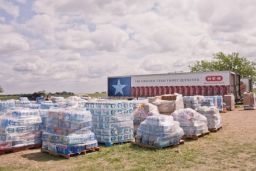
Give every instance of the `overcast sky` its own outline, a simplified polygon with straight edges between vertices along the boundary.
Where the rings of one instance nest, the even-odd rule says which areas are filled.
[[[45,90],[53,92],[58,91],[88,92],[101,91],[106,91],[107,85],[107,76],[188,71],[188,65],[197,60],[212,58],[212,54],[221,51],[226,53],[237,52],[252,60],[256,60],[256,0],[251,0],[0,0],[0,84],[4,89],[6,93],[24,93]]]

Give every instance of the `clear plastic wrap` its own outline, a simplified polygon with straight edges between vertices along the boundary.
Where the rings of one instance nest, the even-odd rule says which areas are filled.
[[[160,114],[157,106],[154,105],[149,103],[141,103],[143,104],[139,104],[135,110],[133,111],[134,121],[133,119],[134,125],[135,132],[134,130],[135,134],[136,132],[136,131],[141,122],[145,120],[148,116],[157,115],[159,115]]]
[[[8,148],[17,147],[40,144],[41,142],[41,128],[40,126],[42,122],[38,110],[29,109],[17,108],[12,110],[7,111],[4,115],[0,117],[0,149],[4,149]]]
[[[54,104],[60,108],[84,108],[86,101],[86,100],[79,98],[81,97],[76,96],[72,96],[65,99],[62,97],[52,97],[51,99]]]
[[[207,106],[209,107],[214,106],[218,108],[220,110],[218,111],[223,111],[223,97],[221,96],[205,96],[203,102],[202,100],[201,106]]]
[[[47,118],[45,126],[45,130],[42,137],[43,142],[42,149],[45,150],[51,151],[58,154],[63,154],[67,155],[75,153],[79,153],[90,147],[97,147],[98,145],[95,135],[91,130],[92,126],[92,116],[90,112],[85,110],[75,109],[50,109],[47,114]],[[45,112],[43,110],[42,114]]]
[[[94,101],[96,102],[87,102],[86,105],[86,109],[90,110],[92,114],[93,118],[93,131],[95,134],[99,142],[107,144],[111,144],[124,142],[128,142],[134,140],[133,131],[134,130],[133,123],[133,109],[136,103],[132,102],[116,101],[103,101],[99,102]]]
[[[184,136],[187,137],[192,137],[200,135],[208,132],[207,119],[206,117],[194,110],[189,108],[185,108],[187,109],[182,109],[175,111],[172,115],[175,121],[178,121],[184,132]]]
[[[16,107],[29,108],[29,107],[31,104],[31,103],[27,97],[20,97],[18,101],[17,99],[15,102],[16,103]]]
[[[22,101],[29,101],[28,97],[20,97],[19,100]]]
[[[207,118],[208,126],[209,129],[211,130],[211,129],[215,130],[220,128],[222,126],[221,121],[221,116],[218,109],[219,108],[213,107],[202,106],[197,109],[197,113],[198,112],[203,115]]]
[[[10,109],[15,108],[15,101],[13,100],[8,100],[6,101],[0,101],[0,115],[4,113],[6,110]]]
[[[159,111],[161,114],[165,114],[169,115],[176,110],[175,101],[161,100],[158,99],[151,104],[153,104],[157,106]]]
[[[59,107],[60,106],[56,103],[52,103],[51,101],[44,101],[46,102],[42,102],[40,105],[40,108],[43,109],[51,109]]]
[[[179,144],[181,139],[184,134],[184,133],[178,122],[174,121],[172,116],[160,115],[156,115],[154,116],[150,116],[145,119],[140,125],[137,131],[136,140],[137,143],[148,145],[160,148],[165,147],[171,146]]]
[[[45,101],[45,100],[44,96],[40,96],[36,97],[36,103],[40,104],[41,103]]]
[[[174,93],[176,94],[168,94],[164,95],[159,98],[155,98],[155,101],[152,100],[152,99],[148,101],[151,101],[151,103],[157,106],[160,113],[160,114],[164,114],[169,115],[175,111],[176,110],[185,108],[184,107],[183,98],[181,94],[180,94]]]
[[[65,101],[65,98],[60,96],[61,97],[56,96],[52,96],[54,97],[51,97],[51,101],[54,103],[62,102]]]
[[[39,104],[32,103],[28,105],[28,108],[33,109],[40,109],[41,105]]]
[[[41,128],[44,132],[46,130],[46,126],[48,115],[49,109],[39,109],[39,113],[42,121]]]
[[[184,96],[183,99],[184,103],[184,107],[187,108],[195,109],[201,106],[202,101],[203,103],[204,97],[205,96]]]
[[[247,110],[247,109],[251,110],[255,110],[256,108],[256,97],[255,93],[251,92],[245,92],[243,95],[243,99],[244,109]]]
[[[228,94],[230,95],[224,95],[223,100],[226,106],[226,109],[231,111],[235,109],[235,96],[232,94]]]

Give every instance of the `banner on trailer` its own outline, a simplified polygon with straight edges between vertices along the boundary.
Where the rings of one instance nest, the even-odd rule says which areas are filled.
[[[108,96],[129,96],[133,95],[130,93],[132,92],[131,89],[132,89],[131,86],[131,77],[118,77],[116,78],[108,78]]]
[[[205,73],[195,73],[187,74],[189,73],[179,74],[167,74],[151,75],[133,76],[131,80],[132,87],[155,86],[200,86],[221,85],[230,85],[230,79],[229,81],[230,73],[228,72],[209,72]]]

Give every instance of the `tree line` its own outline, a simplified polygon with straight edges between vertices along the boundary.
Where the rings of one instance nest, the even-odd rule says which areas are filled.
[[[36,100],[36,98],[42,96],[46,98],[48,97],[55,96],[60,96],[67,97],[76,95],[72,92],[68,92],[66,91],[51,93],[52,92],[41,91],[37,91],[39,92],[35,92],[30,94],[19,94],[5,95],[3,95],[7,97],[9,96],[14,97],[12,96],[19,97],[28,97],[29,100]]]
[[[205,60],[197,61],[193,64],[189,66],[191,71],[192,72],[196,72],[215,71],[232,71],[238,73],[243,78],[252,78],[254,82],[255,80],[256,82],[256,63],[252,61],[245,57],[241,57],[239,54],[235,52],[230,54],[226,54],[222,52],[217,52],[219,53],[214,54],[212,60]]]

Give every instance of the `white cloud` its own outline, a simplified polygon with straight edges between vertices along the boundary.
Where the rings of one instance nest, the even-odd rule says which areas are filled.
[[[60,41],[56,42],[58,43],[59,47],[65,49],[82,50],[89,50],[93,49],[95,45],[93,41],[91,40],[90,39],[90,34],[88,30],[70,29],[68,29],[56,34],[56,39]]]
[[[144,60],[141,66],[145,71],[152,72],[156,72],[165,71],[167,68],[166,64],[162,61],[161,61],[155,57],[155,59],[153,59],[147,60],[149,59]]]
[[[65,90],[78,92],[95,91],[106,91],[106,80],[108,75],[126,75],[182,71],[188,71],[188,65],[193,63],[193,61],[203,59],[211,59],[213,53],[220,51],[228,53],[238,51],[244,56],[249,56],[254,61],[256,57],[256,31],[255,26],[256,16],[252,15],[256,9],[256,3],[252,0],[228,0],[224,1],[218,0],[142,0],[122,0],[118,1],[90,0],[35,0],[32,4],[32,9],[22,9],[22,11],[33,11],[34,15],[26,16],[24,22],[18,20],[12,20],[0,15],[0,67],[4,70],[0,72],[1,85],[5,88],[7,93],[22,92],[29,92],[44,89],[51,91]],[[24,0],[16,0],[20,6],[7,1],[0,0],[0,8],[16,18],[20,15],[19,8],[24,8],[21,4],[28,3]]]
[[[18,51],[25,51],[29,49],[29,45],[28,43],[21,34],[16,33],[14,29],[10,26],[2,24],[0,24],[0,44],[0,52],[3,56],[6,54],[12,53]]]
[[[96,31],[92,33],[92,39],[97,46],[98,50],[115,51],[119,50],[122,46],[123,47],[125,42],[128,41],[129,38],[127,33],[119,28],[109,25],[104,25],[97,27]]]
[[[13,16],[14,17],[18,17],[19,15],[19,8],[15,5],[9,1],[5,0],[0,0],[0,10],[3,10],[7,13]]]
[[[50,17],[50,16],[44,14],[40,15],[36,15],[30,20],[26,23],[27,28],[30,29],[31,32],[35,31],[39,34],[43,34],[41,35],[46,36],[51,33],[54,32],[55,27],[58,23],[59,22],[55,19]]]
[[[15,0],[18,2],[22,4],[26,4],[27,2],[27,0]]]
[[[0,23],[5,23],[5,18],[0,16]]]

